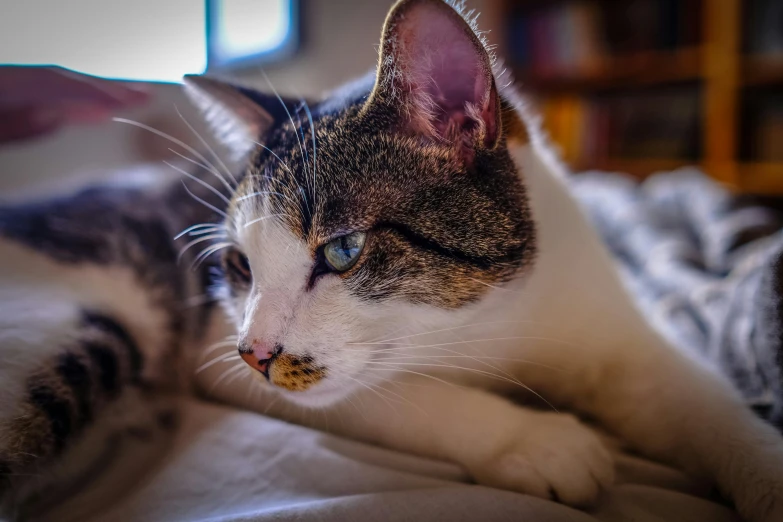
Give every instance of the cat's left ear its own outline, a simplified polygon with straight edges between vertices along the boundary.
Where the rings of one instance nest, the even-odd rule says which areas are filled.
[[[293,106],[294,102],[264,95],[257,91],[205,76],[188,75],[183,78],[185,90],[191,101],[200,109],[216,138],[229,148],[237,159],[245,156],[254,146],[254,142],[263,142],[267,133],[284,109],[294,113]]]
[[[477,147],[495,148],[501,132],[500,103],[495,83],[490,55],[469,23],[452,7],[442,0],[401,0],[393,7],[387,18],[382,35],[380,61],[371,103],[383,103],[398,109],[404,129],[421,136],[453,144],[468,162],[472,160]]]

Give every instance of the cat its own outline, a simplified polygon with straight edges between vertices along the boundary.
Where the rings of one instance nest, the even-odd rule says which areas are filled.
[[[0,473],[7,478],[5,505],[18,506],[27,495],[76,472],[61,466],[33,485],[22,477],[27,470],[50,468],[109,433],[127,428],[117,411],[158,411],[147,405],[182,390],[175,368],[191,367],[196,387],[218,399],[364,441],[461,464],[478,483],[588,507],[613,480],[613,460],[597,435],[561,407],[591,418],[647,456],[668,462],[716,484],[749,521],[783,521],[783,438],[753,414],[724,379],[666,344],[639,312],[618,277],[610,257],[564,185],[565,172],[539,128],[461,5],[437,0],[401,0],[393,6],[384,25],[377,71],[316,103],[306,104],[206,77],[186,77],[187,92],[235,157],[247,159],[235,180],[197,158],[214,175],[192,186],[196,202],[183,199],[177,187],[101,189],[58,201],[0,211],[4,272],[20,275],[4,288],[0,347],[5,362],[0,368],[5,399],[0,406]],[[195,371],[198,341],[234,334],[238,355],[222,354],[197,368],[209,370],[235,356],[242,360],[232,371],[249,378],[262,399],[250,401],[245,382],[217,387],[213,374]],[[209,307],[187,309],[180,304],[207,291],[209,270],[177,269],[177,247],[182,246],[185,267],[220,258],[215,290],[226,316]],[[505,397],[522,391],[540,407],[525,407]],[[150,423],[170,417],[167,400]],[[198,255],[190,247],[215,241]]]

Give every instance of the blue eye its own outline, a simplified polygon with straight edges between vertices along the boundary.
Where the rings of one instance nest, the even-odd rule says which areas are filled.
[[[357,262],[365,244],[366,236],[365,232],[354,232],[354,233],[337,238],[325,245],[324,250],[324,256],[329,268],[337,272],[343,272],[351,268]]]

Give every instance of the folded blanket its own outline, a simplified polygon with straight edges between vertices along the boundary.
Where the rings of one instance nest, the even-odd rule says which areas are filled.
[[[573,177],[571,182],[574,193],[584,206],[620,265],[624,277],[647,315],[670,341],[689,355],[709,363],[711,367],[731,380],[758,413],[778,426],[783,426],[783,389],[781,385],[783,294],[783,216],[769,205],[761,205],[757,199],[735,196],[694,168],[653,175],[641,184],[623,175],[593,172]]]

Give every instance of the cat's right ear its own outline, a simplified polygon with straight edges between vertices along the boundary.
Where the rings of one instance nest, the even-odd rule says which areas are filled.
[[[254,142],[260,142],[274,123],[274,116],[258,102],[261,93],[251,92],[249,89],[204,76],[186,75],[183,80],[188,97],[202,112],[215,137],[227,147],[237,159],[243,157],[254,147]]]
[[[368,106],[378,105],[396,111],[398,129],[429,141],[447,144],[467,163],[471,163],[478,149],[491,150],[498,144],[502,131],[501,126],[500,101],[492,68],[492,57],[470,21],[461,15],[461,2],[437,0],[399,0],[392,8],[386,20],[382,36],[376,82]]]

